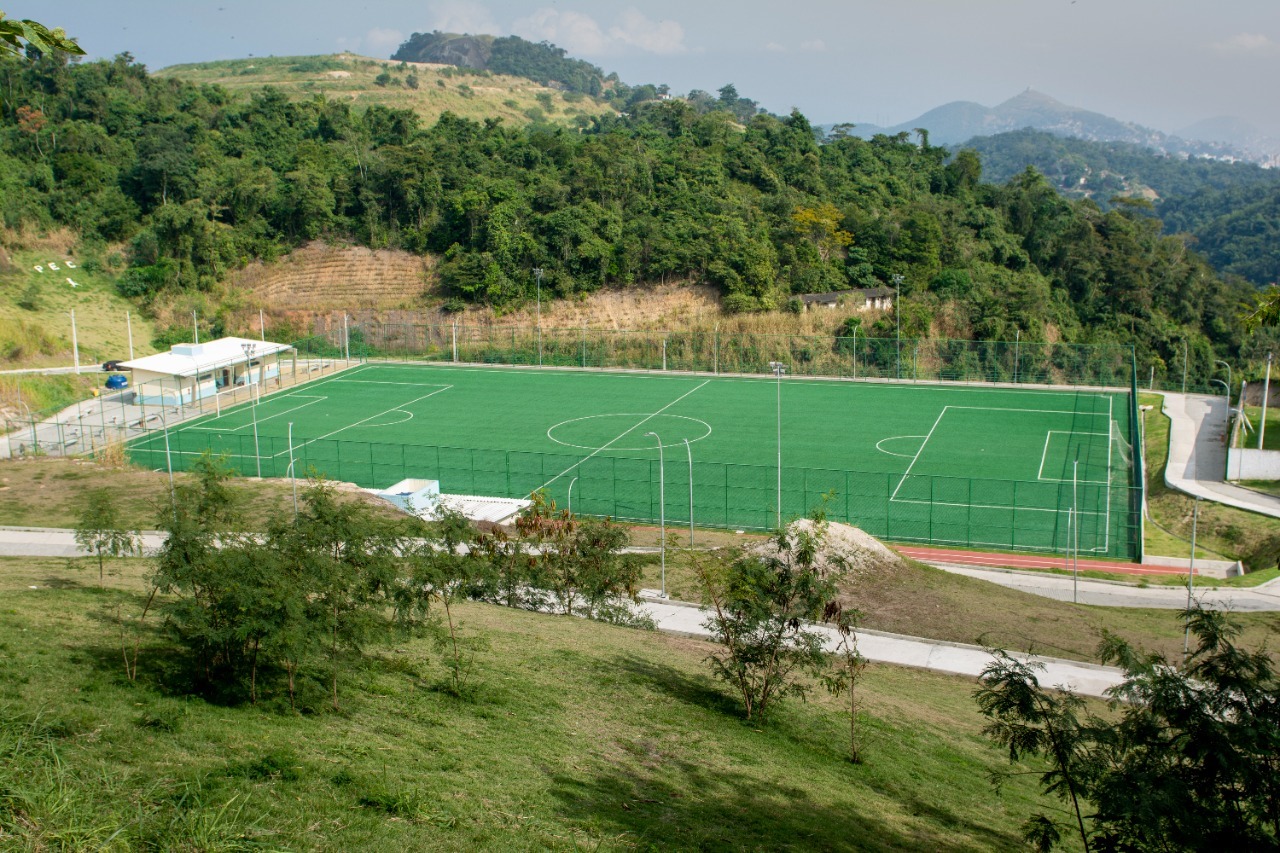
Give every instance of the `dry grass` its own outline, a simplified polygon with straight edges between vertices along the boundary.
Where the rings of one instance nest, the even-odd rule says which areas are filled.
[[[576,97],[520,77],[478,74],[444,65],[396,62],[344,53],[324,56],[255,58],[173,66],[155,72],[157,76],[177,78],[199,84],[214,83],[240,93],[273,86],[295,101],[322,95],[332,100],[349,102],[358,111],[376,104],[395,109],[409,109],[418,113],[426,124],[432,124],[446,111],[478,122],[492,117],[513,125],[529,124],[534,110],[548,122],[571,125],[579,115],[591,116],[613,111],[612,105],[587,97]],[[380,87],[374,80],[385,71],[392,74],[392,84]],[[411,89],[405,84],[410,70],[418,77],[418,89]],[[544,103],[549,96],[551,106],[548,110]]]

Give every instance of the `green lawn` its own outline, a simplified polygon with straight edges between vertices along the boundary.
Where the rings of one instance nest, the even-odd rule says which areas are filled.
[[[131,685],[122,672],[115,612],[141,609],[145,561],[115,562],[105,590],[96,588],[97,571],[53,560],[0,560],[0,847],[19,849],[604,850],[1022,850],[1019,823],[1045,806],[1030,775],[1015,775],[997,793],[987,775],[1006,766],[1004,753],[984,740],[970,679],[871,665],[859,690],[866,763],[854,766],[844,758],[849,726],[840,702],[818,691],[807,704],[792,700],[769,724],[747,724],[704,665],[711,646],[691,640],[482,605],[460,606],[464,634],[487,638],[474,663],[474,695],[462,701],[441,690],[445,668],[430,642],[407,637],[368,650],[343,681],[344,711],[325,712],[324,686],[307,680],[300,687],[306,714],[293,714],[276,688],[259,706],[213,704],[177,693],[171,646],[157,633],[148,632],[142,647],[140,679]]]
[[[663,484],[667,519],[689,518],[689,453],[694,468],[694,516],[699,526],[765,530],[777,525],[779,430],[782,436],[782,517],[805,515],[830,493],[829,514],[889,540],[1050,551],[1067,542],[1068,509],[1077,505],[1081,551],[1124,557],[1133,553],[1128,521],[1128,466],[1123,442],[1111,436],[1128,434],[1126,395],[931,385],[870,384],[795,378],[783,380],[679,374],[646,374],[368,364],[246,406],[200,419],[169,431],[179,467],[208,447],[230,453],[241,472],[283,477],[289,464],[289,424],[300,471],[314,470],[367,487],[386,487],[406,477],[439,479],[444,492],[521,496],[543,487],[563,506],[571,495],[575,511],[635,521],[658,521]],[[164,467],[163,436],[154,434],[131,444],[131,457],[150,467]]]

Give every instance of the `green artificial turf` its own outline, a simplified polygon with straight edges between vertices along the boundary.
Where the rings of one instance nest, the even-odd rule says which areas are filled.
[[[229,453],[242,474],[288,476],[290,425],[298,475],[313,471],[368,487],[387,487],[405,478],[439,479],[443,492],[521,497],[542,488],[562,506],[571,501],[576,512],[655,522],[662,514],[675,523],[689,518],[689,467],[692,457],[694,518],[700,526],[766,530],[777,525],[780,432],[783,519],[806,514],[828,497],[827,513],[886,539],[993,548],[1057,551],[1078,534],[1081,553],[1132,557],[1134,536],[1129,528],[1129,472],[1127,395],[1090,391],[1055,391],[771,378],[383,364],[363,366],[170,429],[170,448],[178,468],[207,448]],[[164,468],[164,436],[154,434],[130,445],[135,461]]]

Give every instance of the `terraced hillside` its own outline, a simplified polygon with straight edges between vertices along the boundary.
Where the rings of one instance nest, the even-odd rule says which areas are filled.
[[[377,104],[393,108],[414,110],[430,125],[445,111],[478,121],[493,117],[518,126],[537,120],[573,126],[586,126],[592,116],[611,111],[610,105],[587,96],[559,91],[523,78],[479,72],[447,65],[397,62],[346,53],[320,56],[252,58],[172,66],[155,72],[156,76],[177,78],[197,83],[214,83],[234,91],[250,91],[272,86],[297,101],[318,95],[348,101],[359,110]]]
[[[312,311],[402,308],[413,305],[429,286],[435,258],[394,250],[377,251],[358,246],[332,246],[316,241],[271,264],[253,263],[231,277],[231,286],[249,292],[257,305],[275,311]]]

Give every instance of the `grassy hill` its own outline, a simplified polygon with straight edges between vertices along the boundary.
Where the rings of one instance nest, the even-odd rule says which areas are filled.
[[[1039,803],[1032,778],[1017,777],[996,794],[986,778],[1005,758],[982,738],[970,680],[874,665],[860,690],[867,763],[852,766],[844,756],[848,724],[839,702],[819,693],[807,704],[792,702],[768,725],[744,724],[731,699],[706,673],[704,643],[582,621],[472,604],[461,609],[465,634],[485,636],[472,676],[474,691],[460,699],[442,690],[443,664],[430,642],[406,637],[389,648],[373,648],[347,679],[343,713],[325,712],[322,685],[302,684],[305,713],[292,714],[284,697],[273,696],[258,706],[220,706],[175,694],[161,636],[147,632],[138,683],[125,680],[114,621],[116,607],[140,608],[143,562],[121,563],[105,590],[96,589],[96,570],[70,567],[64,561],[6,559],[0,567],[0,791],[0,839],[30,849],[245,849],[256,844],[275,849],[596,849],[1021,850],[1017,824]]]
[[[9,264],[0,270],[0,361],[6,369],[25,367],[70,366],[73,361],[71,310],[76,312],[76,330],[82,366],[97,368],[104,359],[129,357],[126,312],[131,312],[135,356],[151,354],[152,324],[142,316],[138,307],[116,293],[113,276],[94,261],[88,261],[71,252],[72,237],[56,234],[32,241],[9,252]]]
[[[233,91],[249,91],[272,85],[296,100],[318,95],[349,102],[359,110],[377,104],[391,108],[415,110],[430,125],[445,111],[477,121],[492,117],[518,126],[536,120],[568,125],[587,124],[591,116],[613,111],[605,102],[586,96],[563,92],[525,79],[443,65],[397,62],[345,54],[320,56],[253,58],[171,66],[155,72],[156,76],[177,78],[198,84],[215,83]]]

